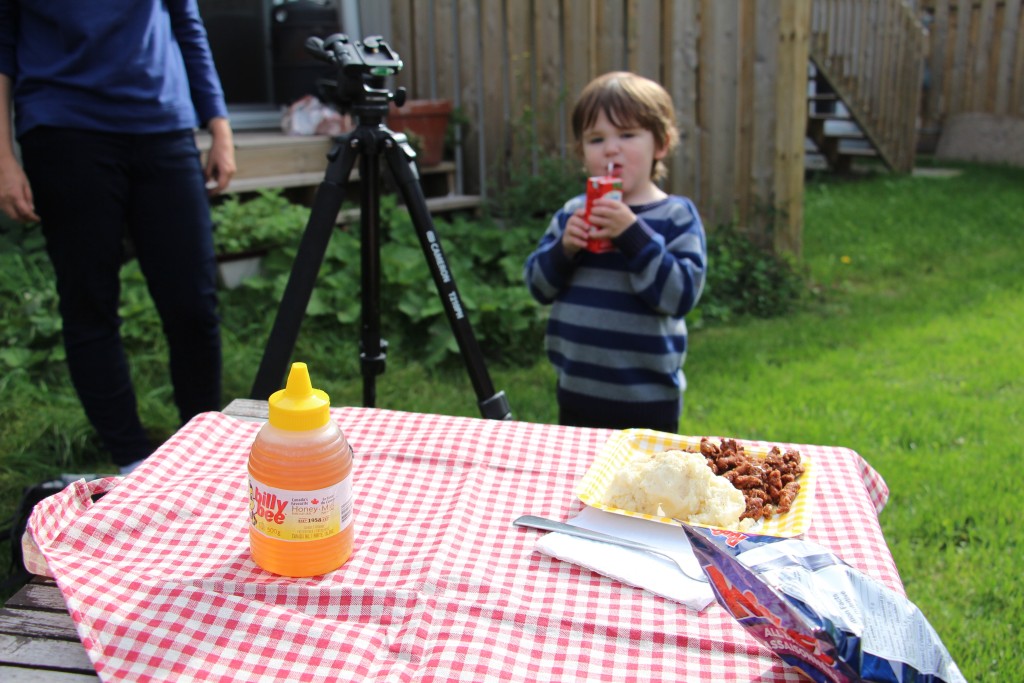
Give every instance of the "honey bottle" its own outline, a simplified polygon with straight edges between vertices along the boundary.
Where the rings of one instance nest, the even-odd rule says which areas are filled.
[[[353,545],[352,451],[341,429],[330,417],[328,394],[312,387],[306,363],[292,364],[285,388],[272,394],[269,399],[269,420],[256,435],[248,459],[249,485],[249,533],[252,558],[260,567],[275,574],[292,577],[305,577],[323,574],[341,567],[350,557]]]

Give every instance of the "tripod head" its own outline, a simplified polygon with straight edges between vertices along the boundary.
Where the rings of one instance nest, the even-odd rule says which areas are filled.
[[[389,112],[389,102],[394,101],[398,107],[405,103],[406,93],[404,87],[392,92],[386,88],[385,77],[399,73],[404,63],[381,36],[367,36],[361,41],[351,41],[347,35],[338,33],[323,39],[314,36],[307,39],[305,46],[312,55],[336,67],[336,79],[319,79],[317,85],[322,101],[334,103],[342,113],[351,111],[361,122],[380,123]]]

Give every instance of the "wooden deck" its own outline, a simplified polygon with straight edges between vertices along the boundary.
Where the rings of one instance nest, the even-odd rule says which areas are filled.
[[[241,131],[234,134],[238,170],[228,190],[235,193],[254,192],[263,189],[315,188],[323,179],[327,164],[327,155],[334,143],[331,136],[296,136],[274,131]],[[456,165],[453,161],[443,161],[435,166],[418,168],[421,185],[431,214],[441,214],[456,211],[474,211],[482,205],[481,196],[457,194],[455,181]],[[358,219],[359,208],[344,207],[339,214],[339,223],[346,223]],[[202,153],[209,149],[210,137],[204,130],[196,134],[197,145]],[[356,187],[360,181],[358,168],[354,168],[348,180],[350,187]]]

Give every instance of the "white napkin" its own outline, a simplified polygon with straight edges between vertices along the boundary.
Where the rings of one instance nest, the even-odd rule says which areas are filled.
[[[708,583],[690,579],[670,560],[655,554],[552,532],[545,535],[537,542],[536,550],[561,560],[577,564],[630,585],[642,588],[698,611],[702,610],[716,599]],[[587,506],[575,517],[567,521],[572,525],[658,547],[681,560],[692,576],[703,576],[703,572],[682,529],[672,525],[611,513]]]

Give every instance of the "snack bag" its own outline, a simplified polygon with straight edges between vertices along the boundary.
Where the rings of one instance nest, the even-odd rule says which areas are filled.
[[[681,524],[720,604],[756,639],[813,681],[847,683],[967,683],[953,660],[920,610],[904,597],[853,568],[824,547],[796,538],[780,538],[691,526]]]

